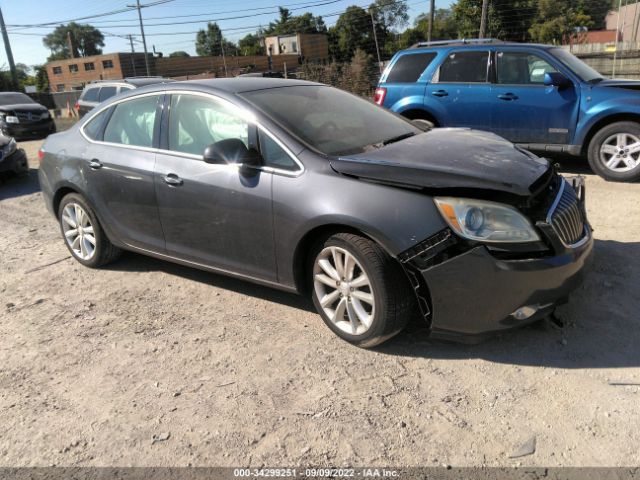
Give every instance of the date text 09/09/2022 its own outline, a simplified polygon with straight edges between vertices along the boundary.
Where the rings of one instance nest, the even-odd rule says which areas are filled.
[[[324,478],[328,477],[335,478],[358,477],[366,478],[385,477],[389,478],[398,476],[399,474],[396,470],[380,468],[363,468],[359,469],[345,468],[309,468],[305,469],[285,468],[263,468],[257,469],[239,468],[233,470],[233,476],[238,478],[247,477],[315,477]]]

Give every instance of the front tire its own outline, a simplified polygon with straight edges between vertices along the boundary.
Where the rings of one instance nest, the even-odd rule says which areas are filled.
[[[359,347],[370,347],[380,344],[400,332],[405,326],[410,318],[416,311],[416,303],[407,279],[400,265],[377,244],[369,239],[355,234],[340,233],[330,237],[316,247],[312,256],[311,272],[313,289],[312,298],[317,310],[329,328],[341,338]]]
[[[640,180],[640,123],[625,121],[613,123],[604,127],[596,133],[589,144],[588,155],[589,164],[594,172],[608,181],[625,182],[632,182]]]
[[[61,230],[66,245],[73,257],[82,264],[91,268],[96,268],[115,261],[121,255],[121,250],[113,245],[107,237],[95,214],[83,197],[78,194],[72,193],[65,196],[60,203],[58,211],[58,217]]]

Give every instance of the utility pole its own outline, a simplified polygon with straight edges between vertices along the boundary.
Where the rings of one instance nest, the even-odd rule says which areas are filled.
[[[430,9],[428,27],[428,33],[427,40],[429,43],[432,39],[433,26],[434,22],[435,14],[435,0],[430,0]]]
[[[147,50],[146,39],[144,31],[143,22],[141,11],[141,9],[146,6],[140,5],[140,0],[136,0],[136,5],[127,5],[128,8],[136,8],[138,11],[139,21],[144,50],[145,58],[146,75],[150,77],[150,71],[149,67],[148,54]]]
[[[135,61],[135,51],[133,43],[132,35],[130,34],[129,33],[128,37],[130,44],[132,56],[131,57],[131,61],[133,72],[133,77],[137,76],[136,72]]]
[[[1,9],[0,10],[0,28],[2,32],[3,41],[5,46],[6,53],[10,69],[13,84],[15,89],[18,90],[19,86],[16,69],[13,57],[8,35],[5,24]]]
[[[222,32],[220,29],[220,43],[222,56],[224,69],[225,73],[225,77],[229,77],[228,76],[226,61],[224,47],[224,38],[222,34]]]
[[[483,0],[482,7],[481,16],[481,20],[479,34],[479,38],[485,38],[486,32],[488,12],[488,0]]]
[[[377,56],[378,64],[380,72],[381,74],[382,72],[382,64],[380,54],[379,47],[375,25],[375,22],[372,9],[370,9],[370,13],[374,38]]]
[[[622,2],[622,0],[619,0],[618,4],[618,8],[616,26],[615,50],[614,51],[612,70],[612,78],[615,78],[616,68],[617,53],[619,44],[620,21]]]

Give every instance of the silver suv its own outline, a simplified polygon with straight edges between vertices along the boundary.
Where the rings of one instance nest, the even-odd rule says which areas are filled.
[[[120,93],[152,84],[159,83],[164,83],[171,80],[161,77],[133,77],[120,80],[103,80],[90,83],[86,85],[80,97],[76,103],[75,107],[78,113],[81,118],[88,112],[100,103]]]

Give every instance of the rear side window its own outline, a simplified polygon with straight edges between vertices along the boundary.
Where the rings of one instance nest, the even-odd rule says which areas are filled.
[[[108,116],[110,109],[106,109],[91,119],[88,123],[84,125],[83,130],[85,134],[91,139],[97,141],[102,140],[101,135],[103,125]]]
[[[451,82],[456,83],[483,83],[487,82],[488,65],[489,51],[462,51],[460,52],[454,52],[450,54],[439,68],[438,77],[438,82],[441,83]]]
[[[431,53],[408,54],[401,56],[394,64],[392,69],[387,77],[386,82],[391,83],[412,83],[416,82],[435,57],[436,53],[430,52]]]
[[[112,143],[144,147],[152,147],[153,143],[153,136],[158,96],[147,96],[127,101],[117,104],[104,133],[104,141]]]
[[[101,102],[106,100],[112,97],[116,94],[117,90],[117,87],[113,86],[105,86],[100,89],[99,97],[99,101]]]
[[[82,96],[82,100],[92,102],[97,102],[98,98],[99,88],[87,88]]]

